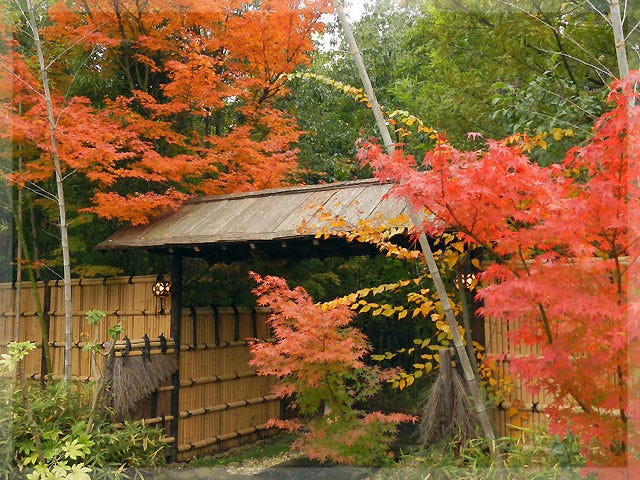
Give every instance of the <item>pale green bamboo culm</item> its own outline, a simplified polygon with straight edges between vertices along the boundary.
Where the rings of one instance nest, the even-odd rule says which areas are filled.
[[[65,326],[64,371],[64,378],[68,383],[71,379],[72,347],[72,302],[70,256],[67,222],[67,210],[65,200],[61,162],[56,134],[57,119],[54,113],[52,96],[50,90],[48,72],[34,7],[32,0],[26,0],[25,4],[26,10],[25,15],[31,30],[32,36],[36,50],[41,79],[41,83],[46,109],[46,119],[49,129],[50,150],[56,182],[56,195],[60,224],[60,238],[63,261],[64,304]]]
[[[419,234],[419,243],[426,259],[427,265],[438,294],[464,374],[484,435],[489,444],[492,456],[498,469],[503,467],[503,462],[496,445],[494,431],[484,402],[483,397],[462,339],[455,316],[426,235],[421,231],[423,222],[419,214],[408,204],[411,215],[411,220]],[[350,25],[346,17],[340,1],[334,0],[335,9],[349,46],[350,52],[355,63],[379,130],[386,150],[389,155],[393,155],[395,146],[392,141],[365,67]]]

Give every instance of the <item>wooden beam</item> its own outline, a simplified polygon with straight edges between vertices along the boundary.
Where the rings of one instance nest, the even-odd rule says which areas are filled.
[[[178,255],[172,255],[172,269],[171,276],[173,287],[171,303],[171,317],[170,324],[171,336],[175,342],[174,354],[178,368],[172,375],[171,408],[170,436],[175,440],[172,443],[168,457],[169,461],[173,462],[177,461],[178,456],[179,426],[180,375],[181,327],[182,295],[182,286],[183,266],[182,257]]]

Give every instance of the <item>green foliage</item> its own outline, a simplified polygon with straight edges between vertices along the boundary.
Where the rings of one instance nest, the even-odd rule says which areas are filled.
[[[296,434],[290,433],[280,434],[256,441],[250,444],[241,446],[215,455],[202,457],[194,457],[189,460],[189,465],[196,467],[212,467],[240,463],[257,459],[262,459],[276,457],[291,451],[291,443],[296,439]]]
[[[99,310],[91,309],[93,310],[88,310],[86,313],[86,317],[89,324],[90,325],[96,324],[106,317],[106,312]]]
[[[51,381],[44,388],[33,382],[25,383],[28,404],[23,403],[22,394],[19,388],[13,389],[12,404],[11,437],[2,438],[3,448],[12,448],[12,459],[15,466],[22,471],[32,471],[29,479],[52,478],[87,478],[88,472],[99,472],[107,478],[118,476],[114,472],[123,467],[151,467],[160,465],[164,462],[162,437],[164,433],[157,429],[127,422],[122,426],[115,426],[108,415],[101,417],[90,434],[85,433],[91,402],[91,386]],[[38,435],[46,465],[39,461],[35,436]],[[26,408],[29,408],[39,432],[34,433]]]
[[[535,152],[536,160],[545,163],[586,137],[594,120],[603,111],[606,86],[617,70],[611,30],[604,17],[587,5],[577,6],[573,3],[518,2],[517,6],[501,0],[423,0],[399,2],[379,0],[368,3],[362,18],[352,25],[378,99],[389,115],[394,108],[423,119],[426,126],[435,128],[456,144],[473,148],[476,140],[467,133],[476,132],[486,137],[501,138],[518,131],[533,135],[556,128],[572,129],[576,135],[549,144],[549,152],[542,150]],[[350,157],[356,138],[375,136],[371,114],[364,103],[344,86],[362,87],[338,26],[330,25],[329,30],[337,40],[336,48],[316,53],[308,72],[300,73],[292,83],[293,110],[307,135],[300,140],[300,162],[314,171],[305,176],[306,181],[344,179],[336,174],[332,163],[336,157]],[[395,130],[395,141],[403,143],[405,151],[421,158],[432,142],[432,132],[423,130],[406,137],[404,127]],[[626,12],[630,41],[639,34],[631,32],[636,11],[630,6]],[[352,169],[351,176],[366,173]],[[607,5],[598,6],[606,12]]]
[[[30,351],[34,350],[36,346],[33,342],[27,341],[21,342],[11,342],[7,345],[8,353],[2,354],[0,357],[0,372],[5,371],[14,373],[20,361],[26,357]]]
[[[111,338],[112,340],[116,340],[118,336],[124,334],[125,331],[123,326],[120,322],[113,325],[107,329],[107,333]]]
[[[504,455],[504,465],[499,467],[493,463],[486,440],[480,438],[472,440],[463,445],[452,443],[442,444],[404,456],[400,461],[399,467],[410,467],[410,471],[418,476],[409,478],[424,478],[425,472],[440,472],[436,478],[485,480],[501,478],[525,480],[574,479],[583,478],[580,474],[580,468],[585,465],[585,460],[580,454],[576,439],[572,436],[561,438],[551,435],[543,429],[521,429],[518,438],[507,437],[498,439],[497,443]]]

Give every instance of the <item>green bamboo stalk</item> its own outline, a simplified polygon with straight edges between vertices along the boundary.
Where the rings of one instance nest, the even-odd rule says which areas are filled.
[[[49,342],[49,334],[46,323],[41,299],[34,270],[31,264],[30,254],[23,230],[15,209],[13,213],[15,226],[18,236],[18,241],[22,246],[22,254],[24,262],[28,265],[27,272],[33,295],[40,326],[42,338],[42,346],[44,355],[46,375],[50,375],[52,372],[51,358]]]
[[[442,305],[453,340],[480,422],[485,437],[489,443],[492,456],[500,469],[504,465],[496,445],[494,431],[483,398],[479,384],[474,373],[458,327],[459,325],[456,319],[432,251],[426,236],[422,230],[423,221],[419,214],[409,206],[411,220],[419,234],[419,242],[425,257],[427,265]],[[336,0],[334,6],[348,43],[352,57],[355,63],[369,101],[386,150],[390,156],[394,153],[395,146],[392,141],[365,67],[350,26],[340,1]]]

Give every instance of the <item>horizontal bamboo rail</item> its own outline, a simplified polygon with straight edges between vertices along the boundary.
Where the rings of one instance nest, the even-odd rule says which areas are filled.
[[[95,380],[95,378],[91,376],[86,377],[82,377],[75,375],[73,375],[71,380],[77,382],[85,383],[90,382]],[[40,381],[44,377],[40,374],[32,374],[28,375],[24,375],[27,380],[35,380]],[[63,380],[65,376],[57,374],[59,375],[50,375],[46,377],[47,379],[58,380]],[[13,374],[9,373],[4,373],[0,375],[1,378],[13,378]]]
[[[180,380],[180,388],[186,388],[198,385],[203,385],[236,380],[238,379],[259,376],[255,370],[249,370],[242,372],[234,372],[233,374],[220,376],[217,375],[192,379]],[[173,390],[173,386],[164,386],[157,389],[158,392],[169,391]]]
[[[537,402],[533,402],[525,404],[519,404],[509,401],[501,401],[495,408],[498,410],[508,410],[514,406],[514,403],[518,407],[518,411],[522,412],[539,413],[545,413],[546,404],[542,404]]]
[[[180,346],[181,351],[193,351],[210,350],[233,347],[240,347],[248,345],[255,340],[253,339],[249,340],[227,341],[222,341],[218,344],[212,343],[184,344]],[[131,353],[135,349],[144,347],[144,342],[140,340],[131,340]],[[92,344],[92,342],[80,341],[72,342],[72,348],[83,348],[88,345]],[[65,343],[61,341],[51,341],[48,346],[55,348],[64,348]],[[149,345],[153,348],[160,348],[160,341],[156,340],[152,340]],[[125,350],[125,344],[120,341],[116,344],[116,350]],[[255,339],[257,342],[263,342],[274,343],[275,339],[270,338],[268,339]],[[167,339],[167,348],[173,348],[174,343],[173,340]],[[9,342],[1,342],[0,347],[6,347]],[[35,347],[41,348],[43,343],[37,342]]]
[[[141,310],[123,311],[117,310],[104,312],[109,316],[121,316],[125,317],[138,316],[164,316],[169,317],[169,312],[161,313],[155,310],[148,310],[145,309]],[[39,315],[37,311],[28,310],[26,311],[20,312],[20,317],[33,317],[37,318]],[[51,317],[60,317],[65,315],[64,311],[51,310],[43,313]],[[0,312],[0,317],[13,318],[16,316],[16,312]],[[74,317],[80,317],[85,318],[86,314],[86,311],[73,311],[71,315]]]
[[[260,425],[254,426],[241,430],[219,435],[195,442],[181,445],[178,446],[178,452],[182,453],[207,447],[224,441],[229,440],[243,436],[249,435],[268,428],[266,423]]]
[[[228,410],[242,407],[250,405],[254,405],[271,401],[278,400],[277,395],[267,395],[262,397],[258,397],[232,402],[210,406],[203,407],[185,411],[182,411],[178,414],[180,418],[185,418],[204,415],[210,413]]]
[[[144,348],[146,344],[143,339],[130,340],[130,347],[132,352],[136,349]],[[89,345],[93,345],[93,342],[82,341],[72,342],[72,348],[83,348]],[[149,341],[149,347],[157,349],[162,347],[162,341],[154,339]],[[63,341],[49,341],[49,346],[56,348],[64,348],[65,344]],[[126,343],[121,340],[116,342],[114,349],[117,351],[126,349]],[[176,343],[170,338],[167,337],[165,347],[172,350]],[[0,342],[0,347],[7,347],[9,342]],[[42,347],[42,342],[36,342],[35,345],[38,349]],[[97,345],[104,346],[109,342],[104,342]],[[184,345],[181,350],[186,350]]]
[[[152,425],[170,422],[175,418],[171,415],[165,415],[149,418],[145,418],[131,421],[130,424],[141,425]],[[121,427],[125,425],[121,423],[117,423],[113,426]]]
[[[125,356],[123,351],[117,351],[115,355],[116,358],[121,358],[130,357],[141,356],[145,354],[145,352],[138,350],[130,350]],[[166,352],[162,352],[158,350],[152,350],[147,353],[150,355],[164,355],[162,354],[168,355],[173,354],[174,351],[173,348],[168,348]]]
[[[533,402],[518,406],[518,411],[522,412],[537,413],[544,414],[547,407],[547,405],[536,402]],[[599,413],[603,415],[609,415],[618,418],[622,415],[619,409],[615,409],[609,410],[599,409]],[[496,407],[497,410],[505,411],[511,408],[515,404],[509,401],[505,401],[499,403]],[[578,405],[570,406],[565,406],[566,408],[570,407],[574,413],[579,413],[583,411]]]
[[[105,311],[106,315],[113,316],[169,316],[169,312],[161,313],[156,310],[149,310],[145,309],[141,310],[124,310],[122,311],[117,309],[112,311]],[[20,317],[39,317],[38,312],[34,310],[27,310],[20,312]],[[53,317],[66,315],[63,311],[51,310],[44,313]],[[7,311],[3,312],[0,312],[0,317],[14,318],[16,315],[16,311]],[[77,317],[86,317],[86,310],[75,310],[70,314]],[[221,313],[233,313],[233,309],[230,307],[218,307],[217,310]],[[209,310],[207,307],[194,309],[196,312]],[[187,315],[190,309],[182,308],[183,315]],[[261,313],[268,310],[258,308],[256,312]]]
[[[254,342],[263,343],[275,343],[275,339],[271,338],[265,339],[257,338],[259,339],[249,339],[233,341],[222,341],[218,344],[212,343],[186,344],[181,345],[181,351],[189,351],[210,350],[233,347],[241,347],[249,345]]]

